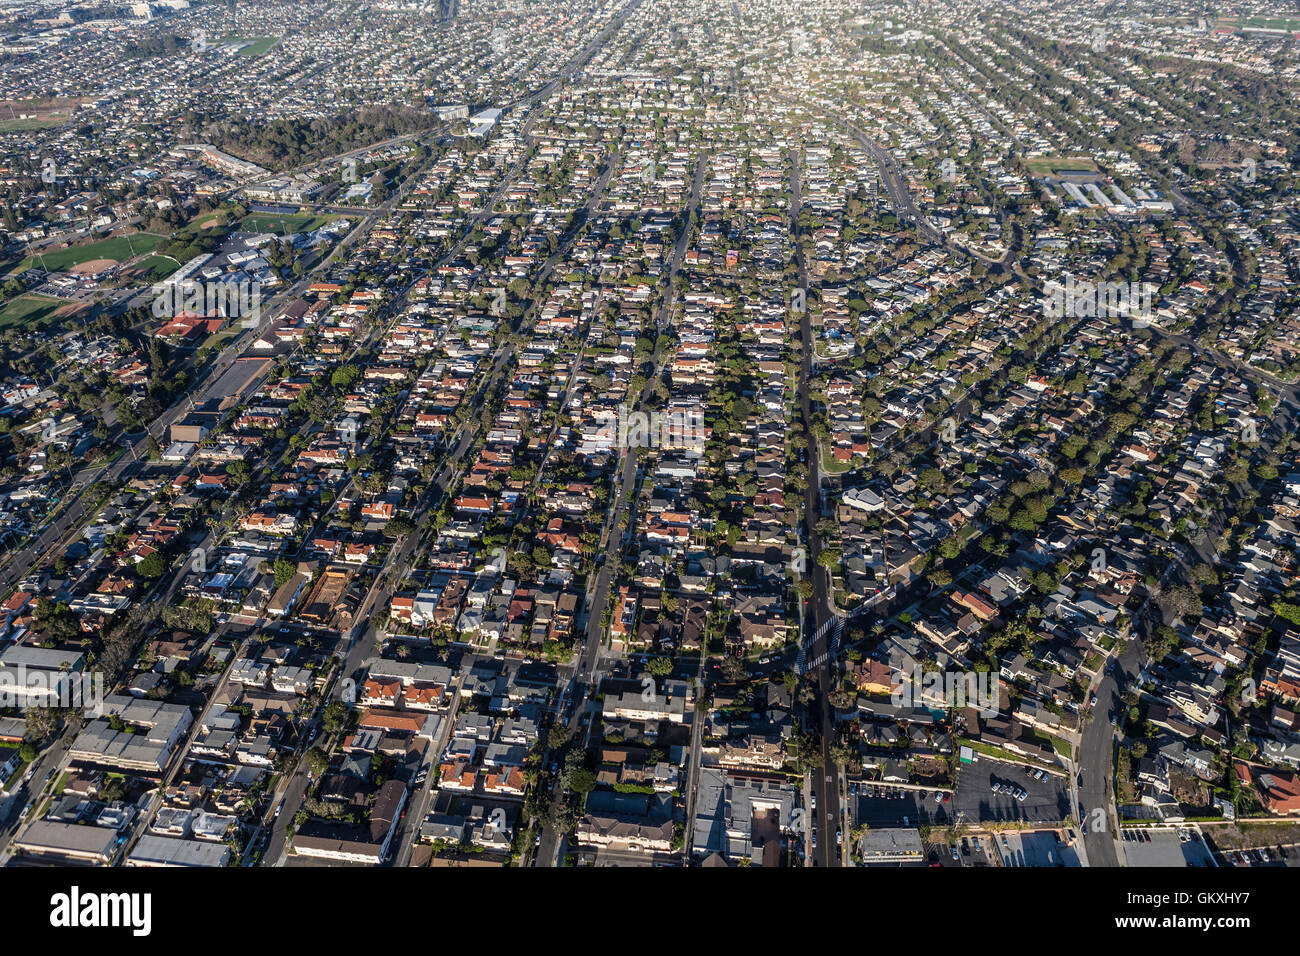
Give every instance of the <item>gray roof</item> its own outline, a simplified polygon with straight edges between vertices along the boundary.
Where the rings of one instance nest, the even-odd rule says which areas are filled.
[[[139,840],[126,863],[131,866],[177,866],[200,867],[224,867],[229,860],[230,848],[223,843],[174,838],[145,833]]]

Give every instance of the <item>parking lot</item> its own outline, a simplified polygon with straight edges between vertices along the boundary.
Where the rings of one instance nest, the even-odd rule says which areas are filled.
[[[960,850],[958,859],[954,859],[951,852],[953,847],[943,842],[924,842],[925,858],[925,865],[933,866],[958,867],[962,865],[960,858]]]
[[[1020,821],[1034,823],[1059,823],[1070,814],[1069,790],[1066,776],[1047,772],[1045,780],[1037,780],[1027,774],[1024,766],[1009,762],[994,760],[982,755],[977,763],[960,765],[955,803],[957,812],[963,815],[963,822],[970,824],[1009,821]],[[991,786],[995,781],[1017,787],[1028,793],[1023,802],[1008,792],[994,793]]]
[[[1057,831],[1035,831],[1031,832],[1008,832],[997,834],[998,848],[1005,866],[1012,867],[1080,867],[1082,863],[1074,847],[1066,843]]]
[[[1127,827],[1122,829],[1121,846],[1127,866],[1140,867],[1207,867],[1215,865],[1211,852],[1195,831],[1189,828],[1158,827]]]
[[[1300,846],[1276,844],[1269,846],[1260,846],[1235,850],[1215,850],[1215,857],[1220,867],[1300,867]]]
[[[935,794],[941,791],[912,789],[886,784],[864,782],[851,784],[850,796],[854,805],[854,823],[877,827],[891,827],[935,825],[946,825],[952,821],[952,797],[946,802],[936,802]]]

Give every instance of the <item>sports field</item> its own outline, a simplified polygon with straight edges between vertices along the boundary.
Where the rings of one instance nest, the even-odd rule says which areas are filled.
[[[60,309],[69,304],[58,299],[29,293],[17,296],[0,309],[0,329],[4,329],[44,324]]]
[[[283,215],[260,214],[254,213],[241,220],[238,227],[241,232],[262,233],[274,233],[278,235],[308,232],[323,227],[338,217],[330,215],[303,215],[299,214]]]
[[[9,119],[0,119],[0,133],[23,132],[28,132],[58,125],[67,121],[67,116],[51,116],[47,117],[36,117]]]
[[[1300,19],[1257,16],[1224,18],[1219,21],[1221,25],[1243,29],[1270,30],[1293,32],[1300,32]]]
[[[148,271],[155,280],[161,280],[180,268],[180,263],[170,257],[158,255],[151,255],[138,264],[139,268]]]
[[[111,260],[119,262],[151,252],[165,237],[151,233],[138,233],[127,236],[119,236],[82,245],[76,245],[60,249],[52,249],[19,261],[6,263],[2,267],[5,272],[22,271],[34,266],[53,272],[64,271],[71,267],[96,260]]]
[[[224,43],[240,42],[249,44],[238,51],[238,55],[252,58],[262,56],[275,44],[279,41],[279,37],[240,37],[228,36],[217,42]]]
[[[1032,175],[1039,176],[1058,174],[1069,171],[1078,172],[1097,172],[1096,164],[1089,157],[1076,157],[1044,156],[1024,159],[1024,162]]]

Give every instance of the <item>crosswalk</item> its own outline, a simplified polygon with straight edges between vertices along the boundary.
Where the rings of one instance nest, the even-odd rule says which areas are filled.
[[[843,618],[836,614],[821,625],[810,639],[800,643],[795,663],[795,672],[801,675],[821,665],[825,660],[834,658],[838,652],[843,623]],[[828,630],[832,632],[826,650],[810,661],[808,657],[809,651]]]

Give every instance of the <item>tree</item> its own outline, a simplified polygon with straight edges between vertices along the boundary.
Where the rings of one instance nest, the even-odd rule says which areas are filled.
[[[25,735],[30,738],[38,747],[42,744],[53,734],[58,724],[57,712],[51,707],[29,707],[25,714]]]
[[[839,566],[842,557],[842,553],[838,548],[828,547],[821,550],[817,557],[817,561],[822,567],[833,570]]]
[[[723,662],[721,666],[721,672],[724,679],[730,682],[737,682],[743,679],[746,675],[746,669],[743,663],[740,659],[733,656],[728,656]]]
[[[397,517],[388,521],[384,527],[383,532],[386,537],[395,538],[411,533],[414,529],[413,523],[408,519],[401,517]]]
[[[952,581],[952,577],[951,573],[944,569],[937,569],[928,575],[929,580],[935,587],[942,588],[948,586]]]
[[[335,734],[341,730],[346,723],[348,715],[348,706],[341,701],[336,700],[329,703],[325,709],[322,720],[322,725],[328,734]]]
[[[1168,597],[1170,607],[1180,617],[1196,616],[1202,613],[1202,604],[1199,596],[1191,589],[1185,586],[1179,585],[1169,590]]]
[[[136,565],[136,572],[139,577],[148,580],[153,580],[159,578],[167,571],[169,563],[161,551],[154,551]]]
[[[672,661],[666,657],[657,657],[648,662],[647,669],[652,676],[659,677],[664,677],[671,673],[673,666]]]
[[[274,562],[273,567],[275,586],[278,589],[290,580],[297,572],[297,568],[295,564],[283,557],[278,557]]]
[[[594,772],[585,768],[578,768],[571,771],[568,776],[569,789],[576,793],[585,795],[595,789],[596,783],[596,776]]]
[[[324,771],[328,767],[329,759],[326,753],[318,747],[312,747],[305,755],[305,759],[310,773],[314,776],[319,777]]]
[[[1274,613],[1291,623],[1300,626],[1300,605],[1283,601],[1275,601],[1272,606]]]

